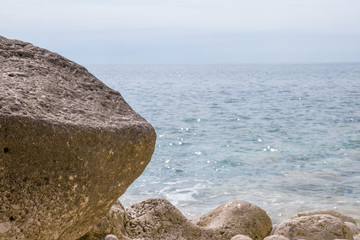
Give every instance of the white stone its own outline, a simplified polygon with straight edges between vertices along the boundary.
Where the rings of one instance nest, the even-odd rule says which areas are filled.
[[[249,237],[244,235],[236,235],[232,237],[231,240],[251,240],[253,239]]]
[[[105,240],[120,240],[114,235],[107,235],[105,238]]]
[[[272,235],[267,237],[263,240],[290,240],[288,238],[281,235]]]

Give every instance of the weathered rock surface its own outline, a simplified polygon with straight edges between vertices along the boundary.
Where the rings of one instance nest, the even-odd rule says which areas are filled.
[[[88,233],[78,240],[103,240],[107,234],[112,234],[116,236],[121,240],[138,239],[200,239],[222,239],[220,233],[217,233],[211,230],[207,230],[191,223],[185,216],[169,202],[164,199],[148,199],[148,200],[135,204],[125,210],[119,202],[113,207],[112,207],[108,215]]]
[[[202,216],[197,223],[198,226],[209,228],[218,231],[226,233],[233,236],[240,234],[248,236],[254,240],[261,240],[270,234],[272,228],[272,224],[271,220],[265,211],[255,205],[245,201],[237,200],[238,201],[229,202],[221,205],[212,211]]]
[[[270,221],[270,229],[268,229],[268,219],[263,215],[264,213],[261,209],[249,203],[241,201],[230,202],[223,204],[221,208],[217,208],[217,213],[223,217],[227,216],[231,219],[225,219],[225,222],[215,222],[209,227],[203,227],[195,224],[189,220],[177,209],[169,202],[164,199],[150,199],[135,204],[125,210],[119,205],[114,206],[107,217],[105,218],[87,234],[79,240],[103,240],[107,234],[113,234],[121,240],[137,239],[154,240],[170,240],[174,239],[185,240],[213,240],[246,239],[252,239],[249,235],[240,232],[249,232],[256,237],[254,239],[261,239],[262,231],[264,228],[269,234],[271,227]],[[235,205],[237,209],[242,209],[242,212],[230,207]],[[207,219],[211,218],[206,213]],[[266,227],[261,225],[266,223]],[[114,209],[120,209],[118,212]],[[254,210],[254,214],[250,213]],[[258,219],[266,219],[265,221]]]
[[[165,199],[149,199],[142,202],[137,203],[126,209],[126,210],[130,217],[129,221],[126,224],[126,230],[130,239],[144,239],[148,240],[152,239],[181,240],[196,240],[215,239],[220,240],[225,239],[221,233],[215,231],[202,228],[190,222],[181,212]]]
[[[103,240],[106,235],[111,233],[121,240],[146,239],[186,239],[191,240],[214,239],[224,239],[221,234],[214,231],[205,229],[193,224],[177,209],[169,202],[164,199],[148,199],[148,200],[135,204],[125,210],[123,208],[120,203],[119,203],[112,207],[107,217],[103,218],[101,222],[95,226],[92,230],[81,238],[78,240]]]
[[[316,214],[312,215],[308,215],[297,217],[295,217],[285,221],[278,226],[274,232],[275,235],[281,235],[291,239],[321,240],[340,239],[353,239],[353,235],[350,230],[343,221],[339,218],[326,214]]]
[[[309,216],[314,215],[325,214],[330,215],[336,217],[340,219],[344,222],[350,222],[354,224],[356,224],[356,222],[353,218],[340,213],[334,210],[330,209],[328,210],[320,210],[307,212],[299,213],[291,218],[294,218],[304,216]]]
[[[355,224],[351,222],[345,222],[346,227],[348,228],[350,233],[355,236],[355,235],[360,234],[360,228]]]
[[[156,136],[153,128],[125,102],[119,93],[109,88],[93,76],[83,67],[59,55],[23,42],[0,37],[0,211],[0,239],[64,239],[68,240],[77,239],[89,231],[92,226],[108,213],[110,208],[131,183],[140,175],[149,161],[153,152]]]
[[[114,234],[120,240],[167,240],[171,239],[192,240],[251,240],[250,234],[240,233],[234,234],[234,232],[242,232],[247,231],[255,235],[254,239],[258,236],[262,229],[267,229],[267,234],[271,225],[263,211],[254,205],[243,201],[236,201],[225,203],[214,210],[196,219],[190,221],[177,209],[165,199],[150,199],[142,202],[137,203],[126,209],[125,210],[119,202],[111,208],[110,213],[86,235],[78,240],[103,240],[107,234]],[[258,237],[258,239],[271,240],[284,240],[295,239],[299,240],[304,239],[308,240],[359,239],[359,227],[355,224],[351,222],[343,222],[352,219],[335,211],[329,211],[333,215],[326,214],[327,210],[299,214],[282,223],[278,226],[273,225],[273,231],[270,236],[266,235],[264,238]],[[200,223],[202,219],[204,226],[195,225]]]
[[[110,235],[114,235],[120,239],[128,239],[125,227],[127,222],[129,220],[129,216],[122,205],[118,200],[111,208],[108,214],[98,223],[90,231],[78,240],[102,240],[107,237],[110,239],[112,236]]]

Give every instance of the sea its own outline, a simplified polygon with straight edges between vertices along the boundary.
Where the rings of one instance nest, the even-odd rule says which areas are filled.
[[[274,223],[278,223],[295,214],[301,212],[323,209],[333,209],[353,217],[360,223],[360,63],[344,63],[339,64],[207,65],[87,65],[87,69],[108,86],[118,91],[136,112],[143,116],[155,128],[157,135],[156,147],[151,161],[143,173],[127,190],[119,200],[126,206],[151,198],[166,198],[188,217],[201,215],[228,201],[243,200],[256,204],[268,213]]]

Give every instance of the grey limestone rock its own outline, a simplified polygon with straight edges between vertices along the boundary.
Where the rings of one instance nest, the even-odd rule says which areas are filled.
[[[133,181],[141,174],[148,163],[154,150],[156,135],[154,129],[126,103],[119,93],[109,88],[81,66],[59,55],[25,42],[7,39],[0,36],[0,208],[0,239],[64,239],[69,240],[79,238],[106,215],[111,207]]]

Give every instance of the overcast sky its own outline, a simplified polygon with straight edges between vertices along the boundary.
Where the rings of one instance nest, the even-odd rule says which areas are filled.
[[[360,62],[360,0],[97,0],[0,0],[0,35],[9,38],[21,39],[56,52],[82,64],[99,63],[141,64],[146,63],[152,64],[235,63],[301,63],[324,62]]]

